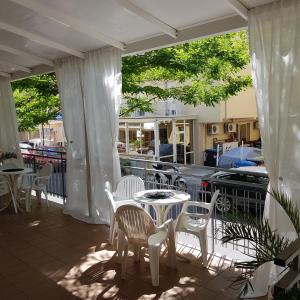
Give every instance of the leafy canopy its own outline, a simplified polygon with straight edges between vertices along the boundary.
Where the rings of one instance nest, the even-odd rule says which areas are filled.
[[[201,104],[212,106],[237,94],[252,84],[250,75],[241,75],[241,71],[249,64],[249,51],[247,34],[244,30],[236,33],[232,33],[200,40],[154,51],[147,52],[142,55],[137,55],[124,57],[122,61],[123,87],[123,95],[127,103],[121,111],[121,115],[127,115],[138,109],[150,112],[153,110],[153,102],[170,98],[174,98],[186,104],[191,104],[195,106]],[[167,82],[175,82],[172,87],[168,87]]]
[[[17,118],[18,127],[20,131],[33,130],[37,125],[46,123],[50,120],[54,119],[60,110],[60,102],[58,94],[58,89],[56,83],[56,78],[54,73],[50,74],[46,74],[37,76],[33,76],[29,78],[18,81],[12,83],[13,92],[16,106]]]
[[[238,93],[251,85],[251,79],[249,75],[242,75],[242,70],[249,64],[249,52],[247,35],[245,31],[233,33],[200,40],[171,47],[152,51],[139,55],[123,57],[122,62],[123,86],[123,97],[126,101],[121,110],[121,116],[128,115],[136,110],[148,112],[153,111],[153,104],[157,101],[170,98],[179,100],[186,104],[191,104],[195,106],[201,104],[212,106]],[[23,80],[17,81],[12,84],[16,101],[18,123],[20,130],[29,130],[54,118],[60,108],[55,73],[29,77]],[[172,87],[167,85],[172,82]]]

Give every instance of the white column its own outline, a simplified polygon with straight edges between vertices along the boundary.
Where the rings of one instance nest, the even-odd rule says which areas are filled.
[[[155,119],[154,126],[154,133],[155,149],[155,156],[156,160],[160,161],[159,146],[160,142],[159,137],[159,122],[156,120]]]
[[[12,93],[12,91],[9,79],[5,78],[0,78],[0,150],[7,152],[16,152],[21,163],[22,159],[18,143],[18,131],[16,117],[16,112],[15,105]]]
[[[176,120],[174,119],[172,119],[172,133],[173,149],[173,162],[177,162],[177,153],[176,138]]]
[[[129,127],[127,121],[125,124],[125,137],[126,149],[126,153],[127,155],[130,151],[129,144]]]

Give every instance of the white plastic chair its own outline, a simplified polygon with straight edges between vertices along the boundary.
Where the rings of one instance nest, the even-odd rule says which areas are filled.
[[[121,178],[121,179],[117,185],[116,192],[114,193],[116,201],[131,200],[135,199],[134,198],[134,194],[141,191],[145,190],[145,186],[143,180],[139,177],[133,175],[129,175]]]
[[[187,233],[192,234],[198,237],[200,244],[203,262],[204,266],[206,267],[208,262],[207,261],[207,253],[208,255],[207,246],[207,226],[210,218],[213,211],[214,206],[220,190],[216,190],[213,195],[210,203],[192,201],[188,201],[183,204],[182,212],[178,217],[176,225],[175,232],[183,232]],[[189,213],[188,210],[189,207],[201,208],[207,210],[207,213],[196,213],[198,212]]]
[[[17,209],[16,200],[13,194],[12,189],[10,184],[5,178],[1,176],[0,179],[0,197],[5,195],[10,194],[10,196],[12,200],[15,212],[17,215]],[[9,206],[7,205],[3,205],[3,207],[0,207],[0,211],[4,210],[5,209]],[[1,202],[1,198],[0,200]]]
[[[159,258],[161,249],[161,245],[165,242],[168,242],[168,264],[175,269],[176,265],[176,258],[175,241],[173,223],[171,219],[167,221],[158,228],[151,217],[143,208],[130,205],[123,205],[116,210],[116,219],[118,223],[119,230],[118,237],[118,257],[122,259],[122,278],[125,279],[126,271],[126,262],[128,254],[128,246],[129,244],[133,245],[135,254],[135,260],[140,261],[140,253],[141,247],[145,247],[149,248],[150,264],[150,268],[153,286],[159,286]]]
[[[119,207],[123,205],[133,205],[137,206],[138,205],[134,200],[130,200],[116,201],[115,200],[111,191],[109,188],[111,186],[109,182],[106,182],[105,185],[105,191],[107,198],[108,202],[109,200],[110,210],[110,224],[109,243],[112,245],[117,232],[117,224],[115,220],[115,214],[118,208]]]
[[[19,168],[21,167],[21,163],[18,159],[14,158],[12,158],[4,160],[3,165],[6,168]]]
[[[53,168],[52,164],[48,163],[47,163],[35,174],[27,174],[23,176],[21,187],[21,190],[24,190],[26,193],[26,210],[28,213],[31,209],[31,194],[32,190],[36,191],[39,200],[41,201],[41,192],[43,192],[45,196],[46,200],[47,207],[49,207],[48,198],[48,193],[47,188],[50,176],[51,176],[53,169]]]

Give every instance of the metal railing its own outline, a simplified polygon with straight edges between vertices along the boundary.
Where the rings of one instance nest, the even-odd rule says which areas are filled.
[[[51,163],[53,167],[53,170],[49,180],[48,187],[48,193],[57,196],[62,197],[64,203],[67,196],[66,185],[66,163],[67,165],[66,156],[66,152],[48,149],[47,148],[33,149],[21,148],[22,156],[26,167],[32,168],[34,172],[37,172],[43,165],[47,163]]]
[[[120,159],[121,165],[122,176],[132,174],[140,177],[144,180],[146,189],[171,189],[182,190],[189,193],[192,201],[210,202],[211,195],[218,188],[220,192],[209,227],[209,233],[212,243],[212,250],[221,245],[221,239],[224,234],[225,226],[232,220],[232,216],[239,216],[239,222],[245,222],[249,217],[261,219],[263,215],[264,203],[268,181],[267,174],[200,166],[185,166],[166,162],[162,162],[140,159],[128,158],[126,156]],[[25,165],[32,168],[35,172],[44,164],[49,161],[53,166],[53,172],[50,178],[48,188],[49,193],[66,199],[67,195],[66,186],[66,153],[58,151],[46,149],[34,149],[27,153],[23,153]],[[244,241],[230,243],[221,246],[231,250],[237,250],[246,254],[252,253],[252,247],[248,242]],[[175,205],[169,212],[169,217],[176,219],[181,211],[182,205]],[[154,218],[156,218],[154,210],[150,208],[150,212]],[[241,177],[247,177],[247,181],[241,181]],[[226,177],[221,175],[226,173]]]
[[[239,222],[246,222],[248,218],[262,219],[265,199],[268,182],[268,176],[264,173],[249,172],[245,171],[198,166],[185,166],[153,161],[137,159],[121,159],[122,175],[132,174],[143,178],[147,189],[171,189],[182,190],[189,193],[192,201],[210,202],[211,195],[217,189],[221,190],[219,194],[209,228],[209,234],[212,240],[212,250],[217,246],[228,248],[228,250],[236,250],[246,254],[252,254],[253,250],[250,243],[246,241],[233,242],[222,245],[220,240],[224,234],[226,225],[233,220],[233,217],[238,217]],[[169,217],[176,219],[181,211],[182,205],[176,205],[171,209]],[[154,218],[156,217],[152,209],[150,212]],[[191,169],[197,175],[192,175]],[[158,164],[161,168],[157,169]]]

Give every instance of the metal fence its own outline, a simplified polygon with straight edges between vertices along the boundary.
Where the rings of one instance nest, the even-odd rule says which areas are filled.
[[[216,245],[229,248],[227,250],[236,250],[245,254],[253,254],[251,245],[247,241],[243,241],[221,245],[221,239],[224,234],[225,226],[232,221],[234,217],[238,218],[239,222],[246,222],[250,217],[260,221],[263,215],[264,203],[267,190],[268,178],[266,174],[262,173],[223,169],[199,166],[202,175],[195,175],[187,174],[182,166],[175,165],[171,163],[166,163],[136,159],[121,159],[122,175],[127,175],[132,174],[143,178],[147,189],[174,189],[186,191],[190,194],[192,201],[210,202],[211,196],[216,189],[220,190],[211,221],[209,225],[209,235],[212,241],[212,249],[214,250]],[[182,205],[176,205],[171,209],[169,217],[175,219],[181,212]],[[153,217],[156,218],[154,211],[149,210]]]
[[[209,233],[212,243],[212,250],[215,250],[215,246],[221,245],[221,238],[224,234],[225,225],[232,221],[232,216],[238,216],[240,222],[245,222],[249,218],[261,219],[263,215],[264,204],[268,182],[268,178],[266,174],[199,166],[200,174],[192,175],[187,171],[196,166],[189,167],[171,163],[129,158],[120,158],[121,166],[122,176],[132,174],[140,177],[144,180],[146,189],[172,189],[181,190],[189,193],[192,201],[210,202],[212,193],[218,188],[220,191],[209,226]],[[30,150],[30,154],[23,154],[25,165],[36,171],[44,164],[49,161],[53,166],[53,172],[49,180],[48,189],[49,193],[61,197],[65,200],[67,196],[66,185],[66,153],[52,150],[35,149],[37,150]],[[252,253],[251,245],[245,241],[223,245],[230,250],[237,250],[246,254]],[[176,205],[169,211],[169,217],[176,219],[181,211],[182,205]],[[154,210],[150,208],[150,212],[154,219],[156,218]]]
[[[46,149],[32,149],[28,150],[27,148],[21,148],[23,159],[26,167],[32,168],[34,172],[37,172],[43,165],[47,163],[51,163],[53,167],[53,170],[49,180],[48,187],[48,193],[62,198],[64,202],[67,196],[66,185],[66,152],[53,150],[45,148]]]

